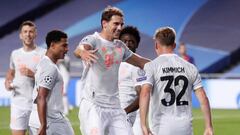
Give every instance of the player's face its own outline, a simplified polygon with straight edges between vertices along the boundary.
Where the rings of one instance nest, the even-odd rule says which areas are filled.
[[[179,54],[181,55],[185,55],[186,53],[186,47],[184,45],[180,45],[179,48]]]
[[[54,43],[55,44],[53,49],[55,53],[56,58],[59,59],[64,59],[64,56],[67,54],[68,50],[68,43],[67,38],[60,38],[62,39],[58,42]]]
[[[123,17],[116,15],[114,15],[110,18],[112,19],[108,22],[105,22],[103,25],[103,26],[108,34],[112,39],[118,39],[121,31],[123,27],[124,22],[123,21]]]
[[[124,42],[131,51],[135,52],[137,48],[137,41],[133,35],[129,34],[123,34],[120,38],[120,40]]]
[[[20,33],[20,35],[19,36],[22,41],[24,45],[29,46],[34,45],[34,41],[36,37],[36,31],[35,27],[27,25],[24,25],[21,30]]]

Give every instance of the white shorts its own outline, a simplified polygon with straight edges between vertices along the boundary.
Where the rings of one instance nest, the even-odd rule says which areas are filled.
[[[132,112],[128,114],[127,115],[127,120],[131,126],[132,127],[135,121],[136,117],[136,112]]]
[[[87,135],[133,135],[133,133],[131,127],[127,121],[127,119],[126,114],[124,110],[120,108],[119,109],[107,108],[98,106],[87,100],[83,99],[81,100],[79,111],[80,127],[82,134]]]
[[[28,124],[31,111],[31,110],[26,109],[22,109],[18,107],[13,106],[11,105],[10,123],[10,128],[13,130],[27,130],[28,128]]]
[[[47,135],[74,135],[74,132],[69,120],[67,119],[69,118],[63,117],[64,118],[53,122],[48,122],[47,127]]]
[[[182,118],[170,117],[172,118],[161,118],[160,122],[155,124],[154,124],[153,128],[151,125],[151,130],[153,133],[155,135],[161,134],[162,135],[193,135],[192,126],[192,121],[190,119],[186,119]]]
[[[39,128],[34,127],[30,126],[29,129],[29,135],[38,135],[38,132]]]

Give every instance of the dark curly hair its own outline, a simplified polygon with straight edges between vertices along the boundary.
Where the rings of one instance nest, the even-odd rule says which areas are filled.
[[[121,38],[121,36],[125,34],[129,34],[134,36],[137,42],[137,47],[140,41],[140,35],[139,31],[136,27],[132,26],[125,26],[122,30],[120,34],[119,38]]]

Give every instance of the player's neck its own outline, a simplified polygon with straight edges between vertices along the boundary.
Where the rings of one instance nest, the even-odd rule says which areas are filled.
[[[55,57],[57,56],[52,55],[54,54],[48,51],[46,52],[46,56],[48,56],[52,62],[56,64],[58,60],[59,59]]]
[[[162,47],[164,48],[159,48],[157,51],[158,56],[159,55],[166,54],[173,54],[174,52],[175,51],[171,48],[167,47]]]
[[[100,36],[106,40],[111,41],[113,41],[113,37],[104,31],[101,31]]]
[[[34,50],[36,47],[37,46],[33,43],[29,45],[25,45],[24,43],[23,48],[23,50],[27,52]]]

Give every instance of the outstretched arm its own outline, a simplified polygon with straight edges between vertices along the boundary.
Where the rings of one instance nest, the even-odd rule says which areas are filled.
[[[148,127],[147,126],[147,117],[149,106],[150,99],[150,95],[152,88],[152,86],[148,84],[144,84],[142,87],[140,95],[140,101],[139,105],[140,109],[140,117],[141,125],[143,133],[143,135],[152,135],[152,134]]]
[[[148,62],[150,62],[150,59],[149,59],[142,57],[141,56],[134,53],[133,54],[129,59],[128,58],[126,62],[133,65],[138,67],[142,69],[143,69],[145,64]]]
[[[203,88],[202,87],[197,89],[196,88],[195,93],[200,103],[201,107],[201,109],[204,115],[205,125],[205,130],[204,135],[211,135],[215,134],[213,132],[212,120],[211,117],[211,113],[210,108],[209,101]]]
[[[96,62],[98,58],[95,53],[97,52],[97,49],[93,50],[92,51],[92,47],[89,45],[81,45],[79,46],[75,49],[74,54],[77,58],[80,58],[87,63],[91,65],[92,63]]]

